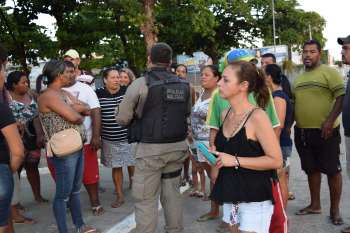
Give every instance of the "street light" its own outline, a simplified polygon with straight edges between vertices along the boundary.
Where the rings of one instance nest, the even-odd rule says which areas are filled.
[[[275,13],[274,0],[272,0],[272,11],[273,27],[273,35],[274,49],[275,54],[276,52],[276,32],[275,17]]]

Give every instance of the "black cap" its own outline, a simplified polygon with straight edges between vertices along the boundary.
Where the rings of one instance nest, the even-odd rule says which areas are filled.
[[[337,40],[339,45],[340,44],[341,45],[350,43],[350,35],[349,36],[342,38],[338,38]]]

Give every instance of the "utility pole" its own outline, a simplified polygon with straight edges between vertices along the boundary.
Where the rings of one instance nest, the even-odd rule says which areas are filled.
[[[274,0],[272,0],[272,11],[273,27],[273,35],[274,49],[275,54],[276,52],[276,32],[275,17],[275,11]]]
[[[309,23],[308,27],[309,25],[309,39],[312,40],[312,35],[311,24]]]

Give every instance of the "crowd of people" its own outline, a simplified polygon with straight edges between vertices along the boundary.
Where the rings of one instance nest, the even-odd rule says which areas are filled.
[[[20,173],[25,169],[35,201],[39,203],[49,202],[42,194],[38,167],[43,150],[56,188],[53,204],[53,211],[59,233],[68,233],[67,214],[68,208],[77,233],[96,233],[100,231],[85,223],[81,209],[80,190],[83,183],[88,195],[93,216],[101,216],[106,212],[99,199],[104,190],[99,181],[99,149],[101,165],[110,169],[116,198],[110,204],[110,208],[118,208],[125,203],[123,167],[127,169],[130,189],[134,198],[136,229],[137,233],[155,233],[157,228],[159,198],[164,209],[165,231],[169,233],[183,232],[182,215],[182,198],[179,187],[187,184],[192,186],[188,196],[210,202],[210,211],[198,216],[197,221],[202,222],[220,218],[220,205],[223,209],[222,221],[215,230],[222,232],[288,233],[288,222],[286,211],[288,201],[296,198],[289,186],[289,168],[293,145],[292,128],[294,124],[294,143],[300,158],[301,168],[307,175],[310,194],[310,204],[298,211],[296,215],[321,214],[320,191],[322,173],[327,175],[330,194],[330,220],[335,226],[344,224],[339,207],[342,191],[342,182],[340,157],[340,114],[343,113],[347,161],[350,161],[350,91],[345,89],[343,77],[334,69],[321,63],[321,45],[315,40],[309,40],[303,46],[303,62],[306,70],[291,83],[277,64],[275,55],[270,53],[261,56],[261,67],[256,66],[256,59],[243,49],[236,49],[226,53],[224,69],[220,72],[217,65],[209,64],[201,68],[201,86],[196,88],[189,83],[187,66],[180,64],[174,70],[170,69],[173,55],[171,47],[165,43],[156,43],[149,52],[147,71],[138,79],[129,68],[118,69],[114,67],[102,70],[103,88],[94,89],[94,78],[90,73],[80,69],[80,57],[78,52],[72,49],[67,51],[61,59],[47,61],[33,91],[30,87],[27,73],[15,71],[5,75],[8,56],[5,49],[0,46],[0,175],[0,233],[13,233],[15,223],[33,224],[37,221],[25,216],[21,202]],[[342,48],[343,63],[350,65],[350,36],[337,39]],[[210,184],[208,191],[205,183],[208,176]],[[208,154],[215,157],[214,163],[208,158]],[[341,232],[350,233],[349,226]]]

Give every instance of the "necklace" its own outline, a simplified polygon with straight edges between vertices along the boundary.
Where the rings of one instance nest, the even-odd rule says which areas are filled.
[[[232,132],[229,137],[226,137],[227,142],[228,141],[237,134],[238,130],[240,130],[245,121],[252,110],[251,109],[249,110],[239,114],[231,114],[232,118],[231,119],[232,126],[233,124]],[[231,111],[230,109],[229,111]]]

